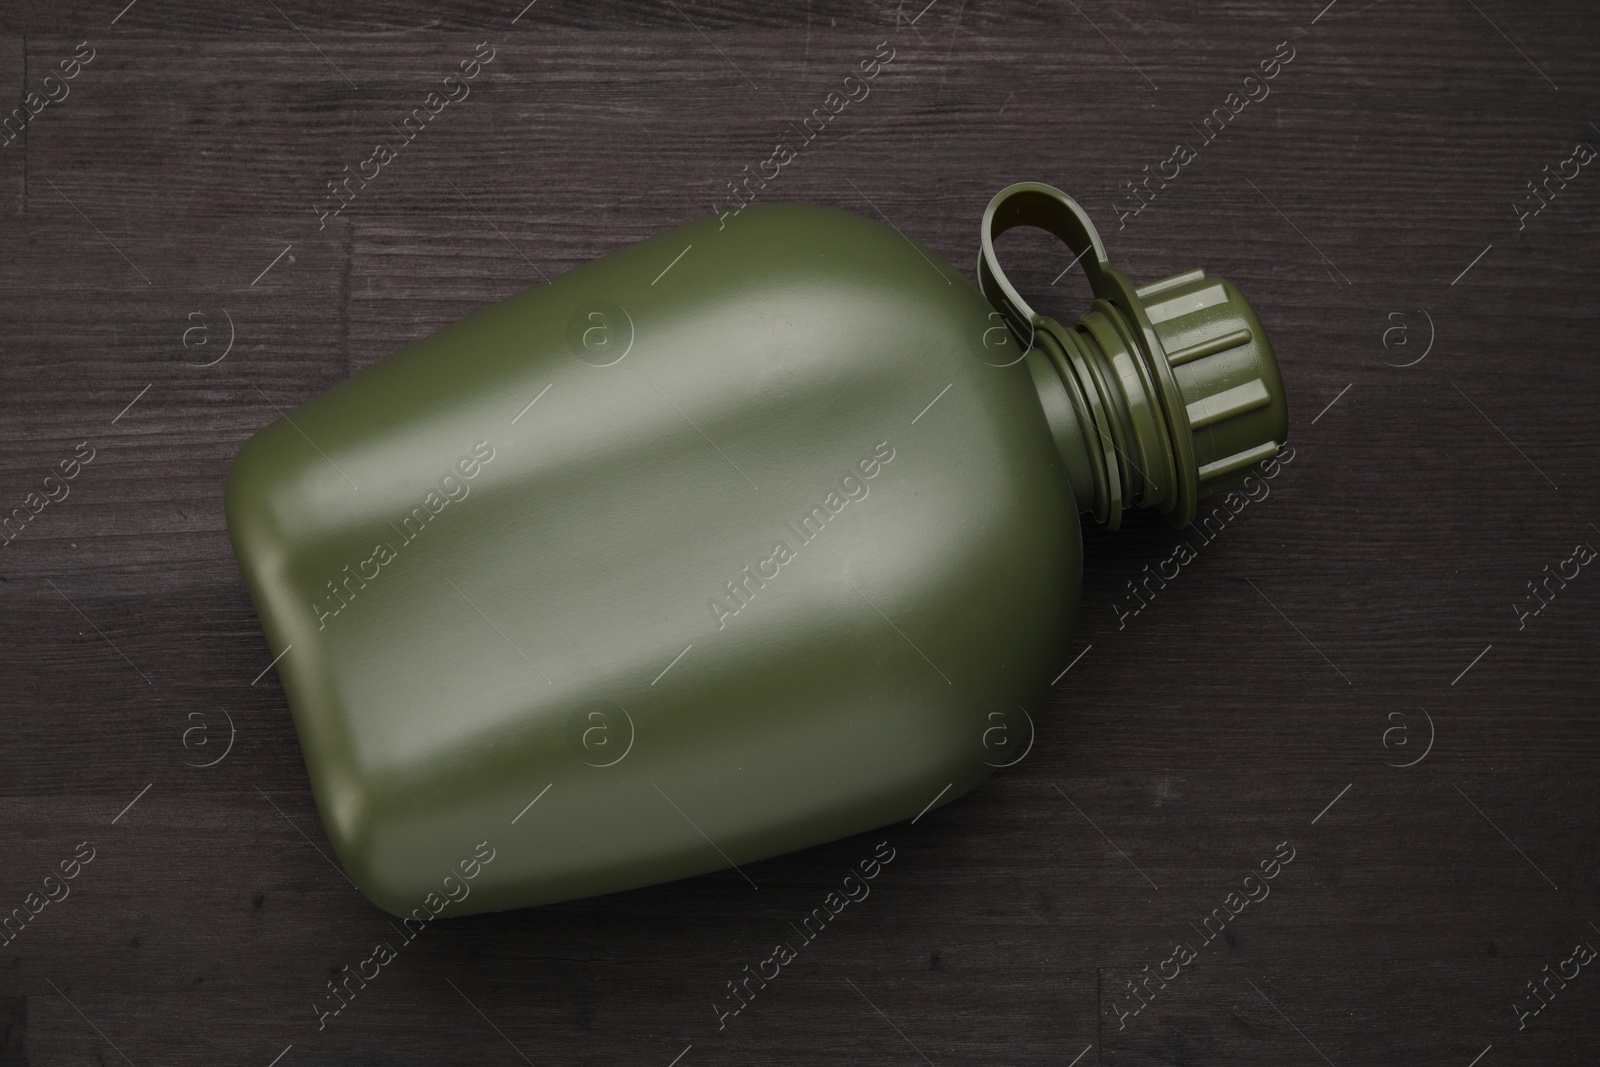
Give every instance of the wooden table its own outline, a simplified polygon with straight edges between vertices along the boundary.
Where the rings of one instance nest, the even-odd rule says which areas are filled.
[[[536,3],[370,4],[332,15],[303,0],[219,7],[190,0],[81,5],[9,0],[0,16],[0,106],[29,116],[0,158],[0,502],[33,511],[51,471],[75,470],[0,553],[0,915],[23,904],[65,860],[77,876],[0,948],[0,1064],[954,1064],[1581,1064],[1600,1058],[1600,977],[1573,947],[1596,944],[1598,573],[1576,560],[1600,545],[1596,330],[1600,168],[1575,159],[1597,147],[1598,15],[1574,3],[1010,3]],[[313,1001],[394,931],[330,860],[281,690],[226,540],[221,491],[230,457],[282,410],[474,309],[707,211],[883,41],[895,58],[764,195],[834,205],[890,222],[970,272],[982,206],[1005,183],[1032,178],[1065,187],[1098,216],[1114,261],[1139,282],[1201,265],[1240,284],[1270,328],[1290,394],[1294,456],[1262,497],[1207,534],[1134,515],[1121,533],[1089,533],[1084,616],[1029,756],[966,798],[918,821],[751,867],[759,892],[731,872],[612,897],[433,925],[319,1031]],[[883,839],[897,854],[872,889],[720,1032],[713,1004]],[[328,186],[483,43],[493,52],[477,78],[336,214]],[[1084,305],[1082,277],[1043,234],[1005,239],[1014,279],[1063,317]],[[1134,615],[1127,586],[1187,539],[1196,555]],[[1244,879],[1287,853],[1270,882]]]

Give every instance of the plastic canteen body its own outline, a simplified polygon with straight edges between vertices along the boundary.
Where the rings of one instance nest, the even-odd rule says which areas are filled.
[[[911,818],[955,799],[1028,750],[1048,685],[1065,664],[1081,583],[1080,509],[1111,526],[1135,502],[1187,522],[1197,494],[1235,484],[1285,440],[1282,386],[1258,320],[1233,287],[1195,272],[1135,291],[1114,271],[1078,205],[1048,186],[1018,185],[998,195],[985,218],[979,290],[936,254],[893,229],[840,210],[784,203],[701,220],[609,255],[473,314],[338,384],[256,433],[233,462],[225,494],[230,538],[277,664],[326,833],[351,878],[374,903],[399,916],[462,915],[607,893],[731,867]],[[992,236],[1011,225],[1044,225],[1078,251],[1096,292],[1095,310],[1072,329],[1031,313],[993,260]]]

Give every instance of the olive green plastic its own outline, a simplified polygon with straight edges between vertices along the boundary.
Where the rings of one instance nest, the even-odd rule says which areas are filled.
[[[1287,437],[1287,406],[1275,357],[1255,312],[1233,284],[1196,269],[1138,288],[1108,263],[1102,241],[1082,208],[1058,189],[1038,183],[1018,183],[997,194],[984,213],[978,271],[980,286],[1026,348],[1041,383],[1041,397],[1069,470],[1086,465],[1090,476],[1073,478],[1078,495],[1099,522],[1115,530],[1128,502],[1159,509],[1173,527],[1182,527],[1194,519],[1198,497],[1238,486],[1258,464],[1275,456]],[[1074,250],[1095,294],[1094,308],[1071,329],[1032,311],[1001,271],[992,242],[1001,232],[1025,225],[1046,229]],[[1049,367],[1059,379],[1059,392],[1044,383]]]
[[[1282,387],[1259,321],[1233,287],[1194,271],[1138,290],[1107,265],[1099,238],[1077,204],[1046,185],[1006,189],[985,213],[979,291],[936,254],[892,229],[839,210],[781,203],[699,221],[605,257],[470,316],[343,382],[264,428],[240,450],[226,485],[229,532],[287,695],[326,833],[353,881],[379,906],[398,915],[466,914],[589,896],[722,869],[764,858],[910,818],[951,801],[1028,751],[1047,687],[1065,665],[1081,582],[1080,509],[1111,525],[1134,503],[1186,520],[1198,494],[1232,484],[1285,439]],[[993,259],[992,235],[1021,223],[1046,227],[1081,255],[1097,300],[1073,330],[1030,312]]]

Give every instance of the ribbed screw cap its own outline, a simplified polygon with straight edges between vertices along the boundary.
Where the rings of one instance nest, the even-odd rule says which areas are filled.
[[[1254,309],[1233,284],[1197,269],[1142,286],[1135,291],[1162,350],[1152,354],[1169,368],[1183,402],[1182,414],[1192,435],[1197,497],[1224,491],[1241,484],[1255,465],[1276,455],[1287,438],[1288,416],[1282,381],[1274,353]],[[1176,523],[1187,523],[1193,516],[1192,506],[1170,517]]]

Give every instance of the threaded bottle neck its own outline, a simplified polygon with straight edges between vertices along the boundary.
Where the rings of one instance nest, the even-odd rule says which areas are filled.
[[[984,212],[977,274],[980,288],[1027,351],[1028,364],[1079,506],[1113,530],[1127,506],[1156,507],[1174,527],[1191,522],[1200,496],[1229,489],[1243,481],[1257,464],[1276,455],[1287,435],[1287,410],[1277,364],[1255,312],[1233,284],[1196,269],[1137,288],[1107,262],[1104,246],[1082,207],[1058,189],[1038,183],[1019,183],[997,193]],[[995,256],[994,237],[1016,226],[1037,226],[1061,238],[1076,254],[1096,299],[1091,310],[1070,329],[1032,310],[1006,277]]]
[[[1177,460],[1156,389],[1127,319],[1116,306],[1097,299],[1092,310],[1072,329],[1045,318],[1038,324],[1029,361],[1053,435],[1080,506],[1108,529],[1118,529],[1123,511],[1134,506],[1170,511],[1177,497]]]

